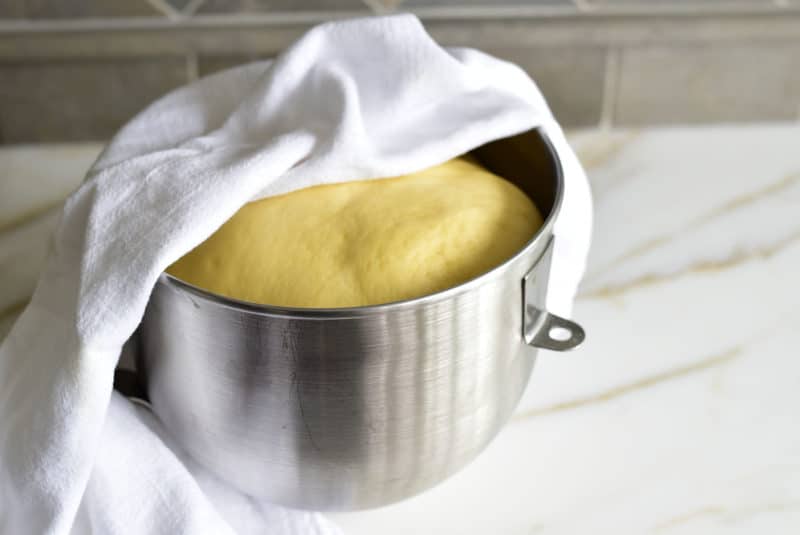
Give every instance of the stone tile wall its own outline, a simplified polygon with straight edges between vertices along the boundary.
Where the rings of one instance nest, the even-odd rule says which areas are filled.
[[[798,121],[800,113],[800,0],[508,0],[226,0],[3,0],[0,4],[0,144],[106,139],[129,117],[159,95],[193,79],[239,63],[273,56],[309,27],[327,19],[406,11],[418,13],[435,39],[446,45],[477,47],[522,65],[538,83],[560,121],[567,127],[767,121]]]

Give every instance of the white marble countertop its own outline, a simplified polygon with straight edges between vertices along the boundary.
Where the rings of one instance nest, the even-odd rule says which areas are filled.
[[[438,534],[501,534],[506,535],[683,533],[800,533],[800,259],[800,127],[795,125],[753,125],[574,133],[570,138],[588,169],[596,200],[596,228],[589,268],[574,315],[589,334],[585,345],[571,354],[541,353],[527,392],[510,424],[475,462],[443,484],[415,498],[382,509],[333,516],[349,535]],[[32,291],[61,199],[77,182],[99,150],[99,145],[0,148],[0,337],[4,334]]]

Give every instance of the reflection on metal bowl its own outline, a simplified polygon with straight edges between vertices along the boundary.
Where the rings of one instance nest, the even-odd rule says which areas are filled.
[[[561,202],[563,178],[554,150],[538,129],[523,134],[494,142],[473,151],[484,166],[518,185],[536,204],[545,218],[544,226],[518,254],[486,274],[449,290],[409,301],[348,309],[288,309],[239,302],[205,292],[164,274],[155,287],[140,329],[139,367],[152,408],[178,443],[197,461],[240,490],[257,497],[296,508],[319,510],[351,510],[379,506],[403,499],[431,487],[467,464],[490,442],[510,416],[526,386],[539,347],[561,350],[580,344],[584,333],[578,325],[543,311],[553,240],[552,227]]]

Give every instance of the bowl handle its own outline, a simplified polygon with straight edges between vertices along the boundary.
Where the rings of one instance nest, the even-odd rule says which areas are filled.
[[[544,310],[553,246],[553,238],[551,237],[543,253],[524,277],[523,282],[523,337],[526,343],[534,347],[560,351],[570,350],[581,344],[585,338],[585,333],[582,327],[574,322],[548,312]]]
[[[585,333],[582,327],[578,324],[569,320],[527,305],[524,336],[525,342],[534,347],[558,351],[570,350],[581,344],[585,338]]]

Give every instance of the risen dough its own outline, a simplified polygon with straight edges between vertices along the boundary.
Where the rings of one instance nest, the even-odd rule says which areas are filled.
[[[422,296],[458,285],[487,271],[514,255],[533,235],[543,221],[531,200],[513,184],[487,171],[471,159],[461,157],[423,171],[395,178],[317,186],[250,203],[241,209],[211,237],[167,269],[169,273],[189,283],[218,294],[256,303],[295,307],[334,308],[379,304]]]

